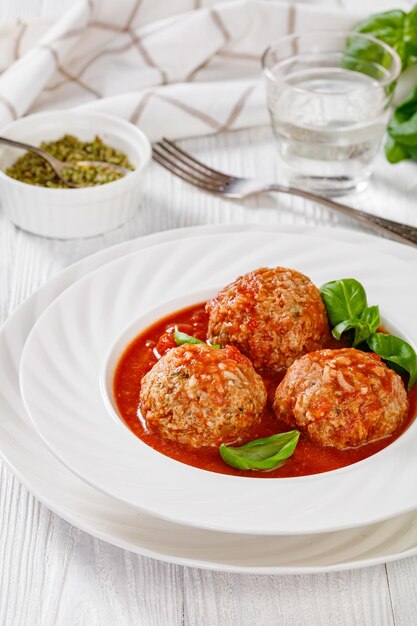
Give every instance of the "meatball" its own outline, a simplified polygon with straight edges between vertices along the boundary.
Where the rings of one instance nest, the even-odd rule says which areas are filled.
[[[251,363],[236,347],[228,346],[223,349],[215,349],[205,344],[193,344],[174,348],[164,355],[143,378],[140,395],[140,410],[148,428],[159,433],[163,438],[185,444],[190,447],[217,446],[221,443],[234,441],[245,435],[257,421],[266,403],[267,393],[262,379],[255,371]]]
[[[294,270],[278,267],[259,269],[242,276],[220,291],[218,295],[207,303],[206,309],[209,314],[209,337],[211,342],[223,345],[229,344],[237,346],[244,354],[250,358],[256,369],[268,369],[278,372],[286,369],[301,355],[322,348],[330,336],[327,314],[319,291],[309,278]]]
[[[308,434],[311,439],[323,445],[342,449],[361,445],[391,434],[403,423],[408,411],[408,397],[401,377],[386,365],[376,354],[364,352],[351,348],[336,350],[322,350],[308,354],[296,361],[289,369],[276,391],[273,406],[276,415],[290,426],[298,428]]]

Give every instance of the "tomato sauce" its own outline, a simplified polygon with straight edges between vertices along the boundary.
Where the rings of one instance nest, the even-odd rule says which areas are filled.
[[[226,464],[220,456],[217,448],[204,448],[190,449],[178,443],[162,439],[158,434],[147,430],[138,415],[139,394],[141,385],[141,379],[168,350],[176,346],[173,336],[174,326],[177,325],[179,330],[205,341],[207,335],[208,317],[204,309],[205,302],[174,313],[157,322],[140,335],[127,347],[116,368],[114,379],[114,395],[120,416],[131,431],[144,442],[161,453],[183,463],[205,470],[230,475],[264,478],[277,478],[303,476],[325,472],[344,467],[362,460],[378,452],[388,446],[406,430],[416,413],[417,403],[417,384],[409,394],[410,408],[408,418],[402,426],[392,435],[363,446],[342,450],[317,444],[302,433],[294,453],[282,466],[270,471],[245,471],[235,469]],[[239,445],[251,440],[290,430],[287,424],[277,419],[271,408],[275,390],[282,377],[269,373],[262,376],[268,392],[268,402],[260,421]],[[331,348],[344,347],[341,343],[332,340]]]

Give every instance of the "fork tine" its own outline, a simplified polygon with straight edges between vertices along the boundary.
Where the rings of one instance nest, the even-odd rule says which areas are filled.
[[[189,160],[183,157],[181,153],[164,144],[164,142],[160,142],[155,145],[164,151],[167,159],[174,163],[181,163],[187,170],[205,178],[215,184],[226,184],[231,179],[227,175],[221,176],[223,177],[213,175],[209,169],[205,169],[204,166],[199,167],[195,165]]]
[[[193,174],[169,160],[162,154],[156,150],[154,145],[153,150],[153,157],[156,162],[169,171],[183,180],[206,191],[217,193],[221,192],[221,186],[211,184],[205,179],[200,179]]]
[[[221,190],[224,186],[223,181],[218,181],[208,177],[201,173],[196,173],[182,164],[174,157],[162,150],[161,149],[160,145],[156,144],[153,148],[153,153],[158,155],[160,159],[166,164],[168,164],[177,171],[177,176],[181,172],[183,175],[187,176],[189,181],[197,182],[204,186],[210,187],[212,189]]]
[[[224,182],[229,182],[232,178],[232,176],[225,174],[206,165],[181,148],[175,143],[164,137],[158,144],[173,156],[174,156],[183,163],[194,170],[205,175],[219,179]]]

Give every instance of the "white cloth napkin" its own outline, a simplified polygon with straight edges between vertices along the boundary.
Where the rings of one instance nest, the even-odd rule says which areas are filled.
[[[189,0],[86,0],[79,3],[54,23],[42,21],[22,22],[0,28],[0,127],[29,112],[72,107],[111,113],[127,119],[141,127],[152,141],[164,136],[175,138],[207,134],[268,123],[260,61],[261,55],[270,42],[288,33],[319,28],[348,29],[364,15],[381,8],[380,2],[367,2],[362,14],[312,3],[253,1],[222,2]]]

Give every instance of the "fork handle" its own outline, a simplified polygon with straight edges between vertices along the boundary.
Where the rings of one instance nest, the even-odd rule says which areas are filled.
[[[275,191],[297,196],[314,201],[353,219],[381,233],[389,236],[390,238],[405,244],[417,246],[417,228],[404,224],[399,223],[388,219],[373,215],[332,200],[301,189],[289,187],[277,184],[270,184],[265,191]]]

